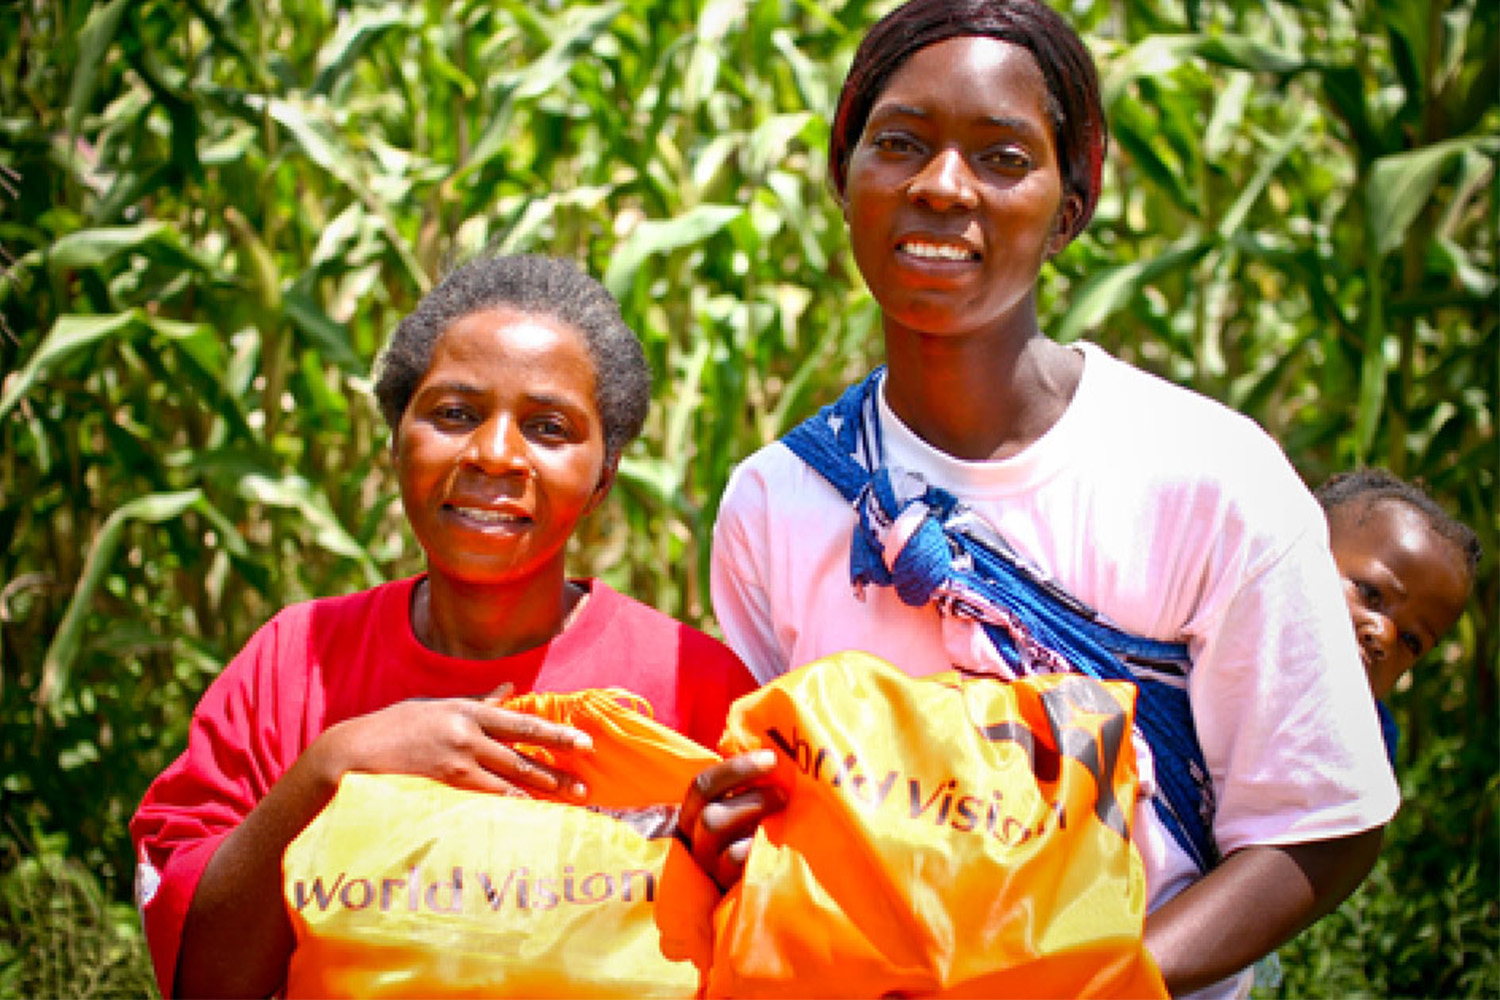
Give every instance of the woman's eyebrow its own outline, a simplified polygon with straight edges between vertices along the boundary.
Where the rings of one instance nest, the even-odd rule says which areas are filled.
[[[460,380],[452,379],[430,382],[420,387],[416,395],[422,396],[437,394],[480,395],[484,390],[480,387]]]
[[[925,109],[919,107],[901,104],[886,103],[877,105],[872,111],[869,118],[871,122],[881,119],[893,117],[912,117],[924,119],[930,116]]]
[[[577,396],[543,390],[526,392],[526,398],[533,403],[548,406],[553,406],[564,409],[577,409],[587,405]]]
[[[1037,123],[1028,119],[1010,116],[994,115],[986,115],[980,120],[982,124],[1001,129],[1019,132],[1029,135],[1037,135],[1040,130]]]

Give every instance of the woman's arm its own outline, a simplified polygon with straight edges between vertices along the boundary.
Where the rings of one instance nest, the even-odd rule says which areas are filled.
[[[285,849],[332,797],[343,774],[353,771],[423,775],[458,787],[500,794],[524,794],[526,790],[563,791],[581,799],[582,787],[573,776],[530,760],[508,745],[517,742],[558,749],[588,749],[591,739],[577,729],[497,707],[490,699],[411,700],[335,725],[318,737],[219,846],[206,866],[187,910],[173,991],[181,997],[269,996],[283,984],[295,937],[283,901],[281,862]]]
[[[1154,911],[1146,919],[1145,944],[1159,965],[1169,991],[1174,995],[1206,987],[1251,965],[1335,907],[1361,883],[1374,864],[1380,850],[1383,826],[1356,834],[1328,840],[1281,846],[1253,845],[1233,852],[1214,870]]]

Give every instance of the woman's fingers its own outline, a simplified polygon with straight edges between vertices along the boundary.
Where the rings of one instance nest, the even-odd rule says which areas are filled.
[[[524,713],[497,707],[484,702],[475,706],[475,719],[485,733],[493,739],[506,743],[521,743],[563,751],[588,751],[593,749],[592,737],[580,729]]]
[[[506,681],[497,686],[494,690],[480,699],[484,704],[500,707],[510,697],[514,690],[513,682]]]
[[[570,771],[533,758],[517,748],[516,743],[560,751],[588,751],[593,749],[592,738],[586,733],[573,727],[487,704],[476,705],[474,718],[486,738],[475,752],[482,767],[523,788],[561,794],[580,801],[586,797],[587,789],[583,782]]]
[[[725,891],[741,877],[754,832],[765,818],[785,805],[785,794],[779,786],[764,783],[776,766],[774,751],[761,750],[731,758],[700,773],[687,793],[679,818],[681,836],[701,868]]]
[[[709,804],[743,791],[766,778],[774,771],[776,760],[774,750],[762,749],[734,756],[699,773],[687,791],[682,808],[679,821],[684,831],[691,834],[703,811]]]

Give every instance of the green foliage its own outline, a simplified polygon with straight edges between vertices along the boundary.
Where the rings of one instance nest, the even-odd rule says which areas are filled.
[[[345,0],[19,0],[0,19],[0,783],[8,814],[68,835],[72,858],[122,900],[132,864],[125,824],[147,782],[183,745],[188,714],[204,686],[257,626],[289,601],[355,589],[420,566],[401,521],[367,380],[381,340],[448,263],[484,248],[543,250],[580,259],[619,295],[657,373],[656,403],[644,437],[625,457],[615,501],[579,537],[574,565],[692,621],[704,622],[708,530],[730,468],[877,360],[876,314],[857,277],[824,173],[829,111],[860,32],[893,0],[614,0],[610,3]],[[1058,0],[1093,45],[1103,73],[1114,139],[1105,196],[1091,230],[1058,260],[1041,295],[1044,324],[1063,340],[1082,336],[1247,412],[1278,436],[1310,484],[1361,461],[1423,479],[1481,534],[1487,553],[1469,614],[1395,704],[1409,738],[1409,802],[1376,881],[1288,958],[1287,989],[1495,992],[1493,718],[1500,653],[1496,441],[1500,12],[1484,1]],[[1383,958],[1398,933],[1442,946],[1402,951],[1399,971]],[[1428,852],[1421,845],[1462,826],[1465,849]],[[1371,938],[1332,935],[1351,919]]]
[[[1456,735],[1439,736],[1402,774],[1406,804],[1388,830],[1385,850],[1369,880],[1339,909],[1280,951],[1285,977],[1278,990],[1257,990],[1262,997],[1486,997],[1500,995],[1500,944],[1494,931],[1500,920],[1500,902],[1493,889],[1500,881],[1500,856],[1494,849],[1500,775]]]
[[[65,838],[57,834],[46,836],[24,857],[13,843],[7,843],[4,874],[0,874],[0,995],[15,997],[63,997],[83,999],[159,997],[137,914],[131,905],[108,899],[93,874],[66,853]]]

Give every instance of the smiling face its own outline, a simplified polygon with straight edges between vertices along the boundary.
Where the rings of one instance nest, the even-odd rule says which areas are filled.
[[[1455,624],[1467,600],[1471,581],[1464,555],[1453,542],[1436,532],[1421,513],[1399,502],[1377,500],[1367,507],[1359,503],[1337,508],[1330,516],[1330,540],[1359,643],[1361,655],[1376,697],[1383,698],[1392,690],[1399,678]]]
[[[595,370],[582,335],[571,326],[546,316],[491,308],[459,318],[444,331],[400,421],[394,444],[404,512],[427,556],[429,574],[465,584],[520,583],[545,573],[562,577],[564,548],[578,521],[604,498],[613,476],[605,460],[604,431],[595,396]]]
[[[989,37],[955,37],[916,51],[894,75],[876,100],[850,160],[843,202],[855,258],[869,288],[882,307],[888,332],[904,329],[942,335],[1004,330],[1019,325],[1024,333],[1035,332],[1035,283],[1043,262],[1066,245],[1070,219],[1082,208],[1076,196],[1064,195],[1045,81],[1032,55],[1023,48]]]

